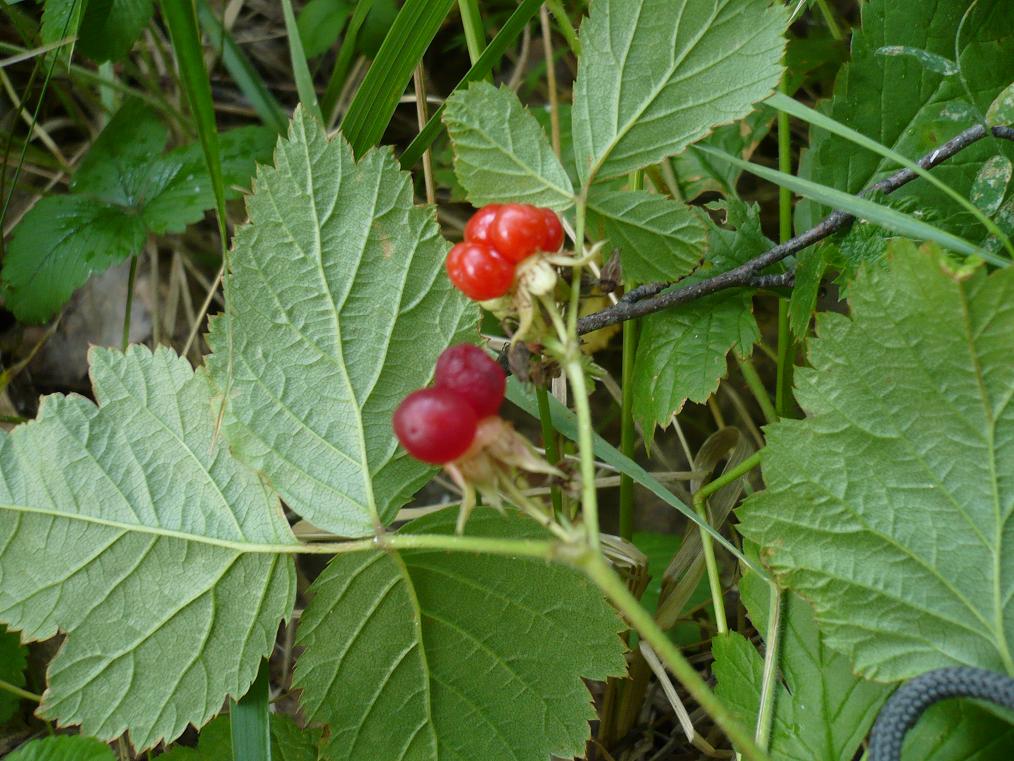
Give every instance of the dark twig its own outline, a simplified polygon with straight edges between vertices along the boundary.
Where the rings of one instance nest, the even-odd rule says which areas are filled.
[[[615,305],[583,317],[578,322],[578,332],[582,334],[689,302],[721,290],[745,286],[756,287],[754,281],[761,270],[826,238],[838,231],[849,227],[855,220],[854,216],[841,211],[835,211],[814,227],[798,236],[774,247],[738,267],[694,284],[670,290],[672,283],[650,283],[627,292]],[[950,158],[987,135],[987,128],[977,124],[943,144],[917,162],[923,169],[930,169]],[[902,169],[874,184],[858,195],[866,195],[877,191],[889,194],[916,178],[917,174],[909,169]],[[991,129],[993,136],[1014,141],[1014,127],[996,126]],[[773,287],[767,280],[762,287]]]

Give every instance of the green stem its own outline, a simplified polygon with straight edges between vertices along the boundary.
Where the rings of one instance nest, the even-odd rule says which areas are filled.
[[[543,444],[547,459],[551,465],[557,466],[560,461],[559,444],[556,431],[553,426],[547,389],[542,385],[535,385],[535,391],[541,428]],[[562,498],[559,488],[555,485],[550,488],[550,493],[554,514],[559,515],[562,510]]]
[[[779,417],[785,416],[790,407],[793,367],[794,345],[789,327],[789,301],[780,298],[778,312],[778,352],[775,404],[775,409]],[[786,174],[792,174],[791,138],[789,116],[783,111],[779,111],[777,121],[779,170]],[[780,242],[785,242],[792,237],[792,194],[789,188],[779,186],[779,232]],[[783,94],[789,95],[786,79],[783,75],[779,89]]]
[[[486,46],[485,31],[479,9],[477,0],[459,0],[458,4],[471,65],[476,63]]]
[[[129,344],[129,336],[131,324],[131,314],[138,262],[139,257],[135,255],[131,259],[130,268],[128,278],[126,300],[121,345],[121,350],[125,352]]]
[[[718,635],[729,632],[724,602],[724,593],[718,568],[711,535],[701,527],[699,527],[703,555],[704,555]],[[706,501],[694,498],[694,506],[702,521],[710,523],[706,507]]]
[[[789,301],[785,299],[779,299],[778,308],[778,340],[775,409],[778,417],[784,417],[789,413],[791,405],[791,390],[793,383],[793,360],[795,349],[789,327]]]
[[[749,761],[768,761],[768,755],[759,748],[746,730],[734,717],[722,701],[717,698],[694,668],[629,591],[624,583],[598,555],[588,553],[577,559],[577,564],[606,595],[644,640],[648,642],[670,670],[698,703],[712,718]]]
[[[768,750],[776,699],[777,674],[780,655],[782,603],[782,591],[772,582],[769,591],[769,612],[765,655],[760,700],[755,737],[757,743],[763,750]]]
[[[826,0],[817,0],[817,5],[828,27],[830,33],[834,39],[839,41],[843,39],[844,35],[835,18],[833,13]]]
[[[4,680],[0,679],[0,691],[4,691],[12,694],[21,699],[28,700],[37,703],[41,703],[42,696],[28,691],[14,685]]]
[[[756,467],[762,462],[763,450],[754,453],[737,465],[708,483],[703,485],[695,492],[694,499],[703,501],[712,494],[730,484]]]
[[[757,402],[767,423],[775,422],[778,416],[765,387],[753,363],[751,358],[741,358],[736,354],[736,359],[747,386]]]
[[[578,35],[573,26],[560,0],[545,0],[545,4],[557,21],[559,28],[567,43],[574,55],[580,57],[581,53],[581,44]]]
[[[589,545],[597,554],[600,548],[599,525],[595,479],[595,469],[593,432],[587,388],[582,365],[579,357],[566,360],[565,368],[573,395],[578,428],[578,445],[582,486],[582,514],[587,532]]]
[[[621,451],[624,456],[632,460],[635,453],[635,429],[632,411],[634,392],[634,368],[636,353],[638,324],[637,320],[629,320],[623,323],[622,387],[621,422]],[[619,531],[622,538],[630,540],[633,534],[634,522],[634,482],[629,474],[621,472],[619,498]]]

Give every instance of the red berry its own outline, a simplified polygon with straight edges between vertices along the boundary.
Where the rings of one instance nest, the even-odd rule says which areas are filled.
[[[429,388],[413,392],[405,398],[394,413],[393,426],[396,435],[403,446],[415,459],[434,464],[445,464],[461,456],[471,445],[476,433],[477,419],[474,411],[464,399],[451,391],[439,388]]]
[[[490,246],[480,243],[465,242],[455,245],[448,254],[445,264],[449,278],[455,286],[473,300],[482,301],[503,296],[512,286],[515,266]]]
[[[543,247],[547,241],[547,230],[546,219],[541,209],[527,204],[505,204],[498,211],[489,230],[489,236],[493,245],[503,256],[512,262],[519,263]]]
[[[500,366],[477,346],[470,344],[462,344],[450,347],[443,352],[436,363],[435,380],[436,387],[448,390],[458,395],[467,402],[480,419],[497,414],[504,397],[506,384],[506,374]]]
[[[564,241],[564,231],[560,220],[557,214],[549,209],[541,209],[546,225],[546,234],[542,250],[551,253],[557,252],[562,246]]]
[[[464,238],[466,242],[481,243],[492,245],[489,236],[489,229],[497,213],[502,206],[498,204],[489,204],[476,211],[466,225],[464,233]]]

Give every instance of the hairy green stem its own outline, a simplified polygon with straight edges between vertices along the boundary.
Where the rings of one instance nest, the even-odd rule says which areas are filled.
[[[621,425],[621,452],[627,458],[633,460],[635,452],[635,429],[632,410],[634,393],[634,363],[636,354],[638,321],[631,320],[624,323],[623,333]],[[634,480],[626,473],[621,473],[619,497],[619,532],[621,537],[628,540],[632,537],[634,525]]]
[[[535,385],[535,392],[538,408],[543,444],[547,459],[551,465],[557,466],[560,461],[559,444],[556,431],[553,426],[547,390],[544,385]],[[555,515],[559,515],[562,510],[562,497],[559,488],[555,485],[550,488],[551,501]]]
[[[0,691],[4,691],[12,694],[21,699],[28,700],[37,703],[41,703],[42,696],[23,689],[4,680],[0,679]]]
[[[572,52],[575,56],[580,57],[581,53],[581,44],[577,33],[569,18],[563,5],[559,0],[545,0],[545,4],[557,21],[560,30]]]
[[[839,41],[844,38],[843,33],[835,18],[833,13],[826,0],[817,0],[817,5],[831,34],[834,39]]]
[[[705,561],[715,617],[716,627],[718,634],[728,633],[728,627],[724,601],[724,593],[718,568],[711,535],[699,526],[702,549]],[[702,521],[710,524],[710,520],[704,500],[694,498],[694,506]]]
[[[772,581],[769,585],[769,610],[767,635],[760,700],[755,737],[757,744],[766,751],[769,746],[771,728],[775,708],[778,666],[781,640],[783,597],[781,590]]]
[[[606,563],[596,554],[588,553],[576,560],[576,564],[606,595],[644,640],[648,642],[670,670],[698,703],[712,718],[749,761],[768,761],[768,756],[755,742],[748,732],[735,718],[722,701],[717,698],[694,668],[629,591],[624,583]]]
[[[124,316],[121,343],[121,350],[126,351],[129,344],[129,338],[131,323],[131,315],[138,263],[139,256],[135,255],[131,259],[127,285],[127,289]]]
[[[775,422],[778,416],[767,391],[753,363],[751,358],[742,358],[734,352],[739,367],[746,383],[762,412],[767,423]]]
[[[571,386],[578,427],[578,443],[582,489],[582,499],[581,508],[590,547],[597,553],[600,548],[599,525],[595,471],[593,430],[587,388],[582,365],[580,359],[576,357],[567,359],[565,366],[566,373]]]

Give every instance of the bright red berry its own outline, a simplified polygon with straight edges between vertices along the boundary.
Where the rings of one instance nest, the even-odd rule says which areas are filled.
[[[466,225],[464,233],[464,238],[466,242],[483,243],[491,246],[489,235],[489,229],[497,213],[502,206],[498,204],[489,204],[476,211]]]
[[[436,388],[442,388],[457,394],[468,403],[480,419],[497,414],[504,397],[506,384],[506,374],[500,366],[477,346],[470,344],[460,344],[448,348],[440,356],[436,364],[435,375]]]
[[[527,204],[506,204],[499,209],[489,229],[489,237],[496,250],[513,263],[519,263],[539,250],[547,243],[547,225],[543,210]]]
[[[464,242],[454,246],[448,254],[445,264],[449,278],[455,286],[473,300],[480,301],[497,298],[504,295],[510,288],[513,282],[515,265],[489,246],[481,243]]]
[[[403,446],[414,458],[433,464],[445,464],[458,458],[469,448],[476,434],[477,416],[464,398],[448,390],[439,388],[429,388],[413,392],[405,398],[394,413],[393,426],[396,435]]]
[[[541,209],[543,215],[545,220],[546,230],[546,234],[542,250],[551,253],[557,252],[562,247],[564,240],[564,231],[560,220],[557,214],[549,209]]]

